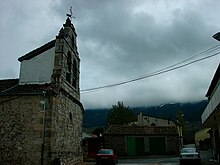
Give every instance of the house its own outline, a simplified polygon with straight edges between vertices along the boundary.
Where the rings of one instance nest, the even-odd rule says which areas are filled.
[[[155,117],[148,115],[143,115],[143,113],[139,113],[141,114],[138,114],[138,123],[136,123],[140,126],[176,126],[176,123],[173,121],[169,119],[165,119],[157,117]]]
[[[219,136],[220,128],[220,62],[215,73],[207,92],[206,96],[208,99],[208,104],[201,117],[202,119],[202,126],[205,128],[211,128],[211,130],[210,130],[213,147],[214,158],[218,160],[219,162],[220,158],[220,134]]]
[[[183,145],[184,136],[183,135],[183,127],[178,123],[170,119],[160,118],[161,117],[156,117],[149,115],[145,115],[142,113],[141,112],[138,116],[138,123],[137,121],[138,126],[154,126],[158,127],[156,126],[169,127],[176,127],[179,137],[179,144],[180,146]]]
[[[177,130],[175,126],[138,126],[134,125],[130,126],[126,125],[111,125],[106,131],[104,135],[104,147],[109,148],[113,148],[118,155],[121,156],[147,155],[156,154],[174,154],[178,153],[179,147],[179,136]]]
[[[69,17],[68,17],[62,27],[55,39],[28,53],[19,58],[20,63],[20,74],[18,79],[0,80],[0,121],[1,125],[0,144],[0,164],[30,164],[34,165],[45,164],[82,164],[83,158],[82,145],[82,134],[83,106],[80,101],[79,76],[80,58],[77,50],[76,39],[77,35],[74,27]]]
[[[209,133],[211,129],[212,128],[206,128],[202,129],[196,132],[195,135],[195,144],[198,148],[202,150],[206,150],[211,148],[211,140],[210,133]]]

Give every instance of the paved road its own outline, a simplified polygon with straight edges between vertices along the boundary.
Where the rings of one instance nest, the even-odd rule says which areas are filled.
[[[138,158],[132,159],[124,158],[120,158],[118,162],[119,165],[179,165],[179,157],[175,156],[171,157],[152,157]],[[211,151],[202,151],[200,152],[202,160],[202,165],[219,165],[219,164],[214,162],[210,162],[208,161],[211,156],[212,156]],[[93,162],[86,162],[85,165],[95,165],[95,163]]]
[[[144,165],[142,164],[147,165],[175,165],[179,164],[179,161],[178,157],[155,157],[151,158],[147,157],[149,158],[139,159],[120,159],[118,164],[123,165]]]
[[[127,159],[123,159],[123,158],[118,160],[118,165],[177,165],[179,164],[179,160],[178,157],[154,157],[150,158],[152,157],[146,157],[148,158],[143,158]],[[85,165],[95,165],[95,163],[93,162],[87,162],[87,164]]]

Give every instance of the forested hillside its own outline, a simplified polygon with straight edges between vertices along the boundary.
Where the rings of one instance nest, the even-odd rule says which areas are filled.
[[[137,114],[141,112],[144,114],[167,119],[176,120],[176,114],[177,110],[181,110],[183,112],[185,121],[195,122],[196,121],[200,121],[201,119],[201,115],[203,112],[207,104],[207,101],[200,101],[202,102],[190,103],[186,103],[182,104],[180,103],[170,104],[166,104],[158,106],[150,107],[130,107],[136,115]],[[86,128],[96,127],[105,126],[107,125],[107,119],[108,111],[111,109],[86,109],[84,115],[83,127]]]

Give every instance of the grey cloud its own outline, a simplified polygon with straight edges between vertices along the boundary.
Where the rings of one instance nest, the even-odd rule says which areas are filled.
[[[183,1],[153,1],[113,0],[109,1],[103,0],[66,0],[65,3],[61,0],[51,1],[37,1],[33,3],[28,1],[24,0],[18,3],[13,1],[1,2],[0,6],[4,6],[4,10],[0,11],[2,17],[0,25],[0,30],[4,32],[0,40],[1,44],[1,62],[0,69],[5,72],[0,74],[0,78],[7,77],[18,74],[19,70],[17,59],[20,56],[53,39],[60,29],[66,18],[65,14],[69,12],[70,5],[73,7],[73,13],[76,18],[72,19],[78,35],[77,40],[81,61],[81,71],[80,88],[84,89],[106,85],[128,80],[149,73],[180,61],[218,44],[211,37],[215,32],[219,31],[219,11],[220,2],[217,0],[210,1],[206,0],[197,0],[190,3]],[[206,91],[219,61],[219,57],[213,58],[193,65],[186,68],[129,84],[99,91],[99,92],[83,94],[81,97],[85,108],[98,107],[108,107],[114,104],[118,101],[122,101],[130,106],[154,105],[164,103],[194,101],[203,99]],[[9,61],[13,61],[11,66],[6,65]],[[177,91],[181,92],[177,96]]]

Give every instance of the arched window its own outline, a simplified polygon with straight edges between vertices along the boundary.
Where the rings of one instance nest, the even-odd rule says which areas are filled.
[[[71,56],[70,52],[68,52],[67,57],[67,66],[66,75],[66,79],[70,84],[71,82]]]
[[[77,83],[77,63],[75,59],[74,58],[73,65],[73,75],[72,84],[76,89]]]
[[[72,114],[73,113],[69,112],[69,118],[71,122],[72,120]]]
[[[75,42],[74,36],[73,35],[71,38],[71,43],[74,48]]]

